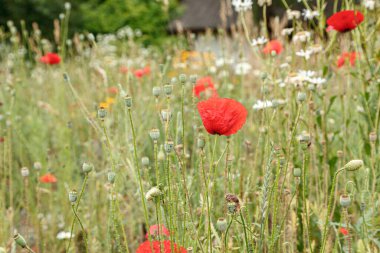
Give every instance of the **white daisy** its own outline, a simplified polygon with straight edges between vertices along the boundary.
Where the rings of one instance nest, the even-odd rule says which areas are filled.
[[[319,12],[317,11],[313,11],[308,9],[304,9],[302,13],[302,16],[303,14],[305,20],[310,20],[314,19],[314,18],[319,16]]]
[[[251,45],[254,46],[262,45],[266,43],[268,40],[264,37],[262,36],[256,39],[253,39]]]
[[[313,51],[309,50],[305,50],[301,49],[303,50],[296,52],[296,55],[302,57],[304,57],[306,60],[310,59],[311,54],[312,56]]]
[[[252,0],[232,0],[232,4],[237,12],[244,11],[246,11],[252,9],[252,4],[253,4]]]
[[[248,74],[248,73],[252,68],[252,67],[249,63],[245,62],[240,63],[236,64],[235,69],[235,74],[238,75],[244,75]]]

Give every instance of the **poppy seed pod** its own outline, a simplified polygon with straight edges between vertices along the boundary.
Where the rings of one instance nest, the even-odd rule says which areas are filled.
[[[230,214],[235,214],[237,210],[237,204],[233,202],[229,202],[228,204],[227,202],[227,209]]]
[[[344,167],[346,170],[350,171],[354,171],[360,169],[363,165],[364,164],[362,160],[351,160],[351,161],[347,163]]]
[[[169,154],[173,151],[174,143],[173,141],[167,141],[164,145],[165,152]]]
[[[341,195],[340,198],[340,205],[345,208],[347,208],[351,203],[351,199],[349,195]]]
[[[294,168],[293,171],[293,176],[296,177],[301,177],[302,173],[302,170],[299,168]]]
[[[146,193],[145,197],[147,201],[148,199],[148,201],[153,200],[153,198],[157,197],[161,195],[162,195],[162,191],[157,187],[153,187]]]
[[[84,173],[88,173],[92,171],[93,169],[93,165],[89,163],[84,162],[82,166],[82,170]]]
[[[160,96],[161,92],[161,88],[157,86],[155,87],[153,87],[152,91],[153,95],[157,98]]]
[[[163,109],[165,110],[161,110],[161,116],[163,120],[163,121],[167,122],[171,120],[172,116],[172,111],[171,113],[170,109]]]
[[[21,169],[21,173],[22,177],[28,177],[30,173],[28,168],[26,167],[22,167]]]
[[[107,174],[107,179],[109,183],[114,184],[116,176],[116,173],[112,171],[109,171]]]
[[[142,157],[141,161],[143,166],[147,167],[148,166],[149,166],[150,161],[148,157]]]
[[[73,190],[69,192],[69,200],[73,205],[77,200],[77,191],[75,190]]]
[[[104,107],[100,107],[98,110],[97,114],[99,119],[104,120],[105,116],[106,118],[107,113],[106,109]]]
[[[153,141],[157,141],[158,140],[160,136],[160,132],[159,129],[151,129],[149,133],[150,137]]]
[[[306,100],[306,93],[302,92],[298,92],[297,96],[297,100],[298,102],[302,102]]]
[[[166,85],[165,84],[163,88],[166,95],[167,96],[169,96],[167,97],[171,96],[173,90],[173,86],[169,84]]]
[[[376,132],[372,132],[369,134],[369,138],[370,142],[375,143],[377,139],[377,135]]]
[[[128,95],[124,98],[125,104],[128,108],[130,108],[132,107],[132,97]]]
[[[193,85],[194,84],[197,82],[197,76],[195,75],[191,75],[190,77],[190,81]]]
[[[41,171],[42,165],[40,162],[35,162],[33,165],[33,167],[34,169],[39,171],[40,169]]]
[[[186,82],[186,75],[184,74],[180,74],[179,76],[179,80],[182,85],[184,85]]]
[[[203,135],[199,135],[199,137],[197,139],[197,146],[199,149],[203,149],[205,145],[205,137]]]
[[[176,85],[177,83],[177,79],[178,78],[174,77],[173,78],[172,77],[170,81],[171,85]]]
[[[220,232],[225,232],[227,229],[228,223],[227,225],[227,220],[224,218],[220,218],[217,220],[216,227]]]
[[[25,239],[18,233],[17,232],[14,236],[14,241],[15,239],[16,244],[23,248],[27,247],[27,244]]]
[[[193,253],[193,247],[189,247],[186,249],[187,253]]]

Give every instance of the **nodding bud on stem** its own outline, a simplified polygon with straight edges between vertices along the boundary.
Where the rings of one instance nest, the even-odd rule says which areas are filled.
[[[227,220],[224,218],[220,218],[217,220],[216,227],[220,232],[225,232],[227,229]]]
[[[162,195],[162,191],[157,187],[153,187],[146,193],[145,197],[148,201],[153,200],[153,198],[157,197],[161,195]]]
[[[69,192],[69,200],[73,205],[77,200],[77,191],[75,190],[73,190]]]
[[[297,100],[298,102],[302,102],[306,100],[306,93],[302,92],[298,92],[297,96]]]
[[[344,167],[344,169],[350,171],[354,171],[360,169],[363,165],[364,164],[362,160],[351,160],[351,161],[347,163]]]
[[[341,195],[340,198],[340,205],[345,208],[347,208],[351,203],[351,199],[349,195]]]
[[[82,171],[87,174],[88,173],[92,171],[93,169],[93,165],[89,163],[84,162],[82,165]]]
[[[160,132],[159,129],[151,129],[149,133],[150,137],[153,141],[157,141],[158,140],[160,136]]]
[[[27,244],[25,239],[18,233],[17,232],[14,236],[14,241],[15,239],[16,244],[23,248],[27,247]]]

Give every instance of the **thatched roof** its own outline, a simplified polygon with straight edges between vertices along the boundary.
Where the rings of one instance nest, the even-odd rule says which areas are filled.
[[[232,10],[230,0],[185,0],[181,1],[182,6],[183,4],[184,11],[181,17],[176,20],[172,21],[169,26],[169,32],[177,32],[182,29],[184,30],[196,32],[203,31],[208,28],[212,29],[223,28],[228,28],[236,22],[237,13]]]

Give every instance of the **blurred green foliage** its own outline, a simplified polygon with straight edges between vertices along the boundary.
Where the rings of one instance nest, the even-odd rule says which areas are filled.
[[[168,23],[177,13],[177,9],[178,5],[177,0],[170,0],[169,5],[165,5],[162,0],[82,0],[80,1],[67,1],[71,3],[71,10],[69,28],[69,35],[77,32],[108,33],[115,32],[120,28],[127,25],[135,29],[140,29],[145,35],[143,37],[145,43],[154,42],[161,39],[166,36],[166,31]],[[64,5],[66,1],[61,0],[0,0],[0,26],[6,26],[7,20],[13,20],[16,25],[19,25],[21,19],[25,21],[29,28],[33,22],[37,22],[45,37],[53,37],[53,19],[58,19],[60,13],[65,13]]]

